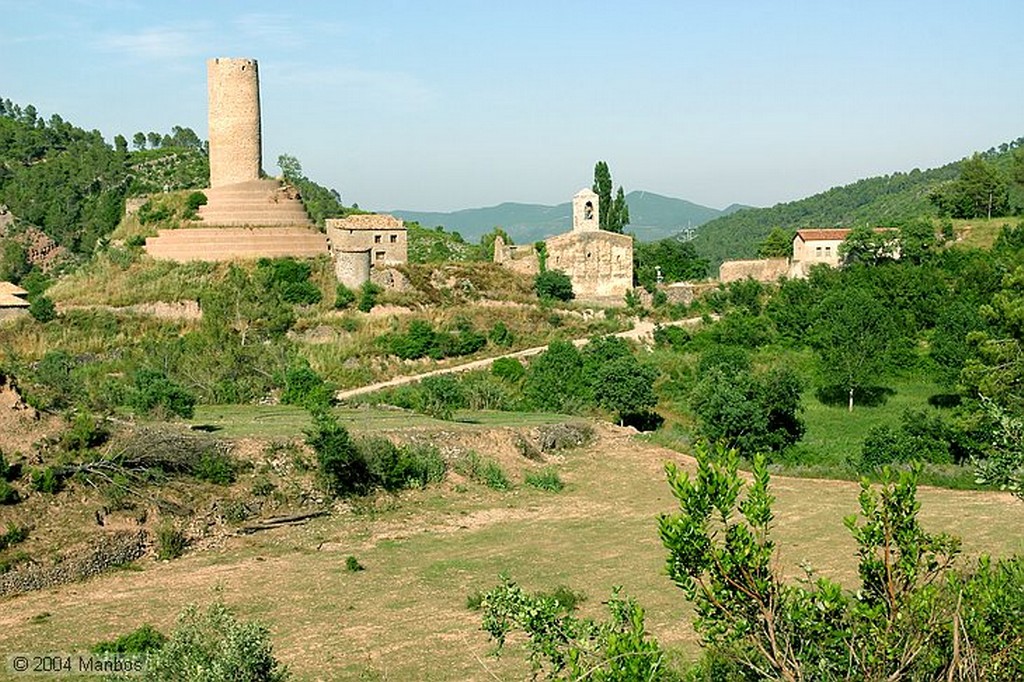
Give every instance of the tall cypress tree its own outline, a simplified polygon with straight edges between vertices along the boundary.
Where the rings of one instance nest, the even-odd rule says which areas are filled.
[[[623,188],[620,186],[614,199],[612,197],[612,189],[613,185],[610,171],[606,162],[599,161],[595,164],[593,190],[599,196],[599,225],[601,229],[617,233],[622,233],[623,229],[629,222],[629,211],[625,199]]]

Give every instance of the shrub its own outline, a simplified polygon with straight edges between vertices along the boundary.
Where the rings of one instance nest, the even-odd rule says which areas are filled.
[[[620,597],[617,587],[606,603],[611,617],[604,622],[578,618],[571,613],[579,596],[566,588],[558,590],[561,597],[549,594],[529,595],[516,584],[506,579],[504,583],[483,596],[483,629],[496,641],[499,650],[504,646],[508,633],[521,630],[527,637],[526,647],[537,678],[544,671],[549,679],[587,680],[642,680],[657,682],[678,679],[665,663],[663,652],[657,642],[646,633],[643,610],[634,600]],[[561,599],[572,602],[571,607]]]
[[[488,340],[496,346],[504,348],[509,348],[514,344],[515,336],[503,322],[497,321],[492,327],[488,335]]]
[[[990,627],[976,618],[962,588],[949,580],[959,549],[959,541],[946,535],[926,533],[919,521],[916,494],[919,468],[895,476],[885,469],[880,490],[862,482],[859,498],[861,517],[849,516],[843,521],[858,546],[860,586],[851,592],[827,578],[787,583],[778,571],[776,545],[769,531],[775,517],[766,460],[755,456],[751,483],[745,484],[737,472],[738,453],[719,447],[713,451],[700,444],[695,452],[698,463],[695,477],[667,464],[670,489],[679,502],[679,512],[659,517],[660,538],[668,551],[669,576],[695,606],[695,626],[703,647],[719,651],[735,673],[721,679],[951,679],[962,663],[961,642],[978,642],[975,626]],[[1018,612],[980,638],[1001,641],[993,649],[1002,649],[1022,634]],[[990,675],[974,667],[974,655],[962,654],[972,661],[970,679],[989,679]],[[1016,619],[1016,633],[1003,627]],[[1020,668],[1005,677],[1013,680]]]
[[[194,415],[194,407],[197,400],[194,394],[170,379],[161,371],[142,369],[137,372],[134,379],[134,389],[128,396],[129,406],[143,414],[153,414],[159,412],[188,419]]]
[[[346,559],[346,570],[350,572],[357,572],[365,570],[365,566],[363,566],[355,556],[349,555]]]
[[[17,504],[20,500],[20,496],[17,490],[1,477],[0,478],[0,504],[6,505],[11,504]]]
[[[663,326],[659,325],[654,328],[653,336],[656,346],[660,348],[666,347],[679,351],[684,350],[692,338],[691,332],[679,326]]]
[[[179,615],[177,625],[165,644],[148,659],[144,680],[175,680],[181,682],[279,682],[289,679],[289,671],[274,658],[268,628],[257,622],[239,621],[223,603],[214,603],[202,614],[195,605],[190,605]]]
[[[937,415],[931,415],[925,412],[907,409],[903,412],[899,426],[880,425],[871,428],[865,437],[859,459],[855,463],[861,471],[870,471],[888,464],[916,461],[947,465],[953,461],[953,451],[959,447],[958,440],[960,436]]]
[[[554,468],[549,467],[537,472],[528,472],[524,478],[524,483],[529,486],[542,490],[553,492],[561,492],[564,488],[564,484],[557,472]]]
[[[20,526],[8,521],[6,531],[0,535],[0,551],[5,550],[10,547],[26,540],[29,535],[29,528],[25,526]]]
[[[420,382],[419,411],[437,419],[446,420],[451,420],[456,409],[463,407],[465,398],[458,380],[449,375],[443,375],[427,376]]]
[[[271,495],[277,487],[275,485],[270,479],[263,475],[258,475],[253,481],[250,491],[253,496],[260,497],[267,497]]]
[[[198,479],[219,485],[229,485],[235,481],[236,475],[234,464],[226,454],[215,450],[209,450],[202,455],[195,466],[193,474]]]
[[[373,486],[373,476],[364,455],[351,438],[348,432],[329,411],[314,412],[312,428],[306,432],[306,441],[313,449],[317,458],[318,471],[327,490],[332,496],[343,496],[366,493]]]
[[[160,560],[170,560],[175,559],[183,555],[188,545],[188,540],[184,532],[179,529],[171,523],[167,522],[158,527],[156,532],[157,550],[157,558]]]
[[[281,395],[281,403],[300,406],[310,410],[329,407],[333,400],[332,391],[323,378],[310,367],[306,361],[288,367],[284,374],[284,389]]]
[[[115,473],[111,478],[110,482],[103,490],[104,496],[107,502],[107,506],[113,511],[133,509],[135,505],[132,499],[132,495],[131,491],[132,483],[128,477],[122,473]]]
[[[50,298],[41,295],[34,298],[30,303],[29,308],[29,312],[32,317],[39,322],[44,323],[54,320],[57,316],[56,308],[54,303]]]
[[[360,441],[357,446],[366,460],[376,482],[386,490],[393,491],[409,487],[425,487],[429,484],[443,482],[447,467],[439,451],[434,446],[419,444],[409,444],[397,446],[387,439],[380,437],[370,437]]]
[[[480,371],[473,371],[462,374],[459,379],[461,388],[464,395],[464,406],[472,410],[483,410],[514,411],[521,402],[519,391],[508,383],[488,373]]]
[[[81,451],[101,445],[109,438],[110,434],[103,424],[92,415],[86,412],[79,412],[73,419],[70,428],[61,435],[61,445],[68,451]]]
[[[95,654],[148,654],[156,651],[163,647],[168,638],[149,624],[145,624],[137,629],[114,640],[100,642],[91,648],[91,652]]]
[[[31,485],[32,489],[42,493],[53,494],[60,492],[63,488],[63,479],[56,467],[51,466],[45,468],[33,471],[31,475]]]
[[[491,372],[494,376],[509,382],[517,382],[526,374],[526,370],[522,363],[516,358],[501,357],[494,360],[491,366]]]
[[[4,575],[12,570],[17,566],[32,561],[31,556],[25,552],[21,551],[18,551],[4,558],[0,559],[0,575]]]
[[[585,378],[583,359],[579,351],[572,343],[565,341],[556,341],[549,344],[548,349],[537,356],[531,361],[526,373],[523,389],[533,406],[542,411],[561,413],[577,411],[590,400],[589,386]]]
[[[185,208],[183,216],[184,220],[195,220],[198,216],[198,209],[202,206],[208,203],[207,197],[203,192],[195,191],[189,194],[185,200]]]
[[[473,611],[477,611],[481,610],[484,597],[484,593],[478,590],[466,596],[466,608]]]
[[[0,481],[6,482],[15,480],[20,476],[21,466],[20,464],[9,465],[2,451],[0,451]]]
[[[358,309],[365,313],[369,313],[376,304],[378,295],[382,292],[381,288],[368,280],[361,285],[358,305]]]
[[[506,491],[511,489],[512,485],[498,462],[489,458],[484,458],[474,451],[470,451],[456,466],[456,471],[465,476],[481,483],[492,489],[500,491]]]
[[[238,500],[233,500],[226,503],[223,507],[223,517],[228,523],[235,524],[241,523],[254,516],[255,512],[244,501]]]
[[[547,270],[537,275],[534,280],[534,288],[539,298],[543,300],[551,300],[568,301],[574,298],[571,279],[563,272],[556,270]]]
[[[349,288],[343,284],[339,283],[336,288],[334,307],[339,310],[346,309],[352,306],[352,305],[356,300],[356,294]]]

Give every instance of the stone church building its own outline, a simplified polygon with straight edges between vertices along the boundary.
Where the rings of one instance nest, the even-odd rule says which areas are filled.
[[[599,217],[601,208],[598,195],[590,189],[582,189],[572,199],[572,231],[546,239],[547,260],[546,265],[549,270],[561,270],[569,276],[576,298],[586,301],[621,303],[627,292],[633,288],[633,239],[630,235],[619,234],[600,229]]]

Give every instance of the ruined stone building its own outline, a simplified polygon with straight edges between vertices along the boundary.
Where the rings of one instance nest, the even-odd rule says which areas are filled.
[[[335,264],[335,272],[339,282],[351,288],[357,288],[370,279],[373,268],[404,264],[408,261],[408,248],[407,231],[403,221],[387,214],[363,214],[325,221],[329,248]]]
[[[210,187],[205,190],[207,204],[199,208],[198,221],[184,224],[180,229],[160,230],[157,236],[146,240],[146,251],[155,258],[181,261],[200,260],[211,261],[268,257],[310,257],[328,254],[326,237],[316,230],[297,193],[278,180],[265,178],[262,169],[262,148],[258,66],[256,59],[215,58],[207,61],[209,134]]]
[[[515,272],[529,276],[536,276],[539,272],[539,258],[534,245],[520,245],[506,244],[501,236],[497,235],[494,242],[494,250],[493,261]]]
[[[572,282],[574,294],[579,299],[586,301],[621,303],[633,284],[633,241],[631,236],[601,230],[599,224],[600,207],[598,194],[589,189],[583,189],[572,198],[573,219],[571,232],[549,238],[545,241],[547,253],[546,267],[550,270],[560,270],[566,273]]]

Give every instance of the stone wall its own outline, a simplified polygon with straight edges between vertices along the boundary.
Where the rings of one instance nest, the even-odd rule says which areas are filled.
[[[139,559],[146,553],[148,538],[146,531],[141,529],[133,531],[114,531],[105,533],[95,540],[78,557],[64,557],[60,562],[50,566],[31,565],[13,570],[0,576],[0,597],[8,596],[83,580]]]
[[[493,262],[515,272],[529,276],[536,276],[539,272],[539,258],[536,249],[533,245],[506,245],[503,238],[499,235],[495,238]]]
[[[620,302],[633,285],[633,237],[599,230],[593,231],[578,230],[546,239],[547,257],[546,265],[549,270],[561,270],[570,277],[576,297],[582,300],[616,300]]]
[[[688,282],[679,282],[666,285],[659,285],[658,289],[662,291],[666,294],[667,300],[671,303],[689,305],[709,291],[717,290],[718,284],[715,282],[700,282],[696,283]]]
[[[723,262],[720,267],[719,281],[726,283],[742,280],[748,277],[760,282],[767,283],[775,282],[781,277],[788,275],[789,271],[789,261],[783,257],[776,259],[742,260]]]
[[[215,58],[207,61],[209,117],[209,144],[210,184],[212,188],[260,179],[262,169],[261,126],[258,68],[256,59]]]

